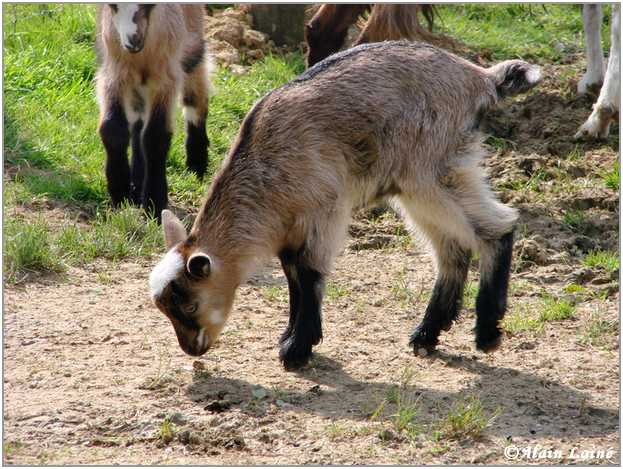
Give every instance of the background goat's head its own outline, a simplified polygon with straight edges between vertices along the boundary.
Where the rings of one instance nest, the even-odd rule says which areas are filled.
[[[228,265],[213,254],[202,251],[197,238],[193,235],[187,236],[185,228],[176,216],[167,209],[161,213],[166,246],[169,251],[152,272],[149,279],[152,298],[157,307],[168,317],[174,328],[181,348],[188,354],[194,356],[201,356],[214,344],[230,313],[239,276],[232,268],[236,267]]]
[[[119,35],[122,46],[128,51],[132,53],[138,53],[143,49],[148,32],[150,14],[155,5],[146,4],[124,3],[118,4],[109,4],[112,11],[112,21]]]

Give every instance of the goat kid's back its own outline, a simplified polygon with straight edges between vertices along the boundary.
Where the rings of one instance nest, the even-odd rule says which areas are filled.
[[[539,81],[539,70],[522,61],[507,61],[486,70],[431,46],[404,42],[388,42],[361,46],[328,58],[291,82],[267,95],[255,105],[243,122],[237,140],[216,177],[189,236],[169,211],[164,226],[169,253],[153,272],[150,281],[154,301],[172,322],[183,350],[194,355],[202,354],[214,343],[231,309],[235,289],[253,270],[256,260],[276,255],[280,258],[290,289],[290,322],[282,337],[280,357],[287,369],[303,366],[322,337],[320,309],[324,282],[345,234],[353,208],[390,198],[410,224],[430,240],[437,258],[438,277],[422,323],[414,331],[410,343],[418,354],[434,350],[441,330],[449,328],[460,310],[463,288],[472,251],[480,251],[481,282],[477,303],[476,344],[483,351],[495,350],[501,337],[498,322],[505,310],[516,211],[497,202],[485,181],[479,163],[483,155],[477,130],[479,118],[501,98],[527,90]],[[183,312],[187,307],[193,310],[191,323]]]

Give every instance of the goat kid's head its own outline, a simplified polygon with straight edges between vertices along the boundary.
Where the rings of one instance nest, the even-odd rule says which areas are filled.
[[[237,278],[216,258],[201,250],[194,236],[187,236],[185,228],[176,216],[168,210],[162,210],[162,223],[166,245],[168,252],[151,273],[149,280],[152,299],[157,307],[167,316],[174,328],[180,346],[184,352],[192,356],[202,356],[215,342],[224,325],[232,307],[235,290],[237,285],[233,279]]]
[[[138,53],[143,49],[148,32],[150,14],[155,5],[151,4],[121,3],[119,4],[108,4],[111,10],[113,23],[119,35],[122,46],[131,53]]]

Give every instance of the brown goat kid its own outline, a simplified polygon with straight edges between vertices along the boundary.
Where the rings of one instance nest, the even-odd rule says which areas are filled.
[[[115,207],[125,200],[140,204],[158,218],[167,204],[166,159],[172,137],[174,105],[178,95],[182,93],[187,132],[186,147],[188,168],[202,178],[207,168],[209,143],[206,130],[208,84],[207,79],[203,33],[204,11],[202,5],[161,4],[157,5],[131,4],[106,4],[98,7],[98,28],[96,45],[100,66],[96,77],[100,116],[99,133],[106,151],[106,174],[109,194]],[[131,141],[132,151],[131,169],[128,163],[127,151]]]
[[[189,235],[171,212],[163,212],[163,225],[168,253],[150,275],[150,289],[155,303],[172,323],[183,351],[199,356],[214,344],[232,308],[235,291],[268,257],[279,256],[290,291],[290,320],[281,340],[280,357],[287,370],[305,365],[322,337],[321,308],[324,281],[342,244],[353,209],[385,199],[392,201],[411,225],[428,237],[436,254],[438,275],[423,321],[414,331],[409,344],[420,354],[434,350],[441,330],[448,330],[459,311],[472,250],[480,251],[480,289],[477,300],[476,345],[485,352],[497,348],[501,335],[498,323],[505,313],[516,211],[498,202],[486,184],[480,162],[484,154],[477,128],[480,117],[502,98],[532,88],[539,80],[539,69],[516,59],[485,69],[429,45],[401,41],[363,45],[332,56],[289,83],[263,97],[246,116],[237,139],[213,183]]]

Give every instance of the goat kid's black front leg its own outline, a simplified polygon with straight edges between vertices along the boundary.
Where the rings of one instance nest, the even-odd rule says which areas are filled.
[[[434,351],[438,343],[439,334],[443,330],[449,330],[456,319],[462,306],[463,292],[471,257],[470,251],[455,246],[443,254],[444,259],[439,259],[439,271],[429,303],[422,321],[412,334],[409,343],[416,354],[423,356]]]
[[[499,346],[502,334],[498,323],[504,316],[507,304],[507,296],[511,265],[513,242],[513,231],[503,236],[498,240],[492,243],[490,263],[481,258],[481,266],[479,290],[476,302],[476,345],[479,350],[486,352],[492,352]]]
[[[143,121],[139,119],[132,125],[131,132],[131,145],[132,149],[131,172],[131,201],[137,205],[141,205],[142,201],[143,183],[145,176],[145,169],[144,158],[141,141],[141,135],[143,127]]]
[[[322,339],[321,308],[323,290],[324,286],[322,274],[311,267],[304,260],[300,253],[292,250],[284,250],[279,255],[288,282],[290,302],[290,316],[288,325],[280,340],[280,358],[286,370],[294,370],[305,366],[311,357],[313,345],[317,345]]]
[[[99,129],[99,133],[106,152],[106,161],[105,170],[107,181],[107,186],[113,207],[117,207],[125,200],[130,199],[130,172],[127,155],[127,149],[129,145],[129,125],[124,111],[120,101],[116,98],[112,98],[103,114]]]
[[[147,213],[155,217],[160,224],[162,211],[167,205],[167,197],[166,162],[173,132],[169,128],[169,107],[161,104],[156,104],[143,131],[141,140],[145,166],[145,175],[143,186],[142,204]]]

